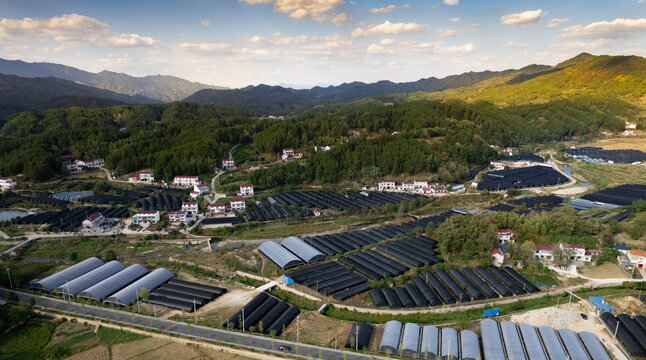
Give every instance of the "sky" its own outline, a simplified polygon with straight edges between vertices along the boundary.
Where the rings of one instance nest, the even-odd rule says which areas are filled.
[[[552,65],[581,53],[646,56],[646,0],[546,0],[542,1],[480,0],[409,0],[405,1],[329,0],[108,0],[0,0],[0,58],[33,62],[54,62],[93,72],[108,70],[139,76],[160,74],[171,75],[208,84],[235,88],[258,84],[283,85],[302,88],[317,85],[336,85],[344,82],[389,80],[399,82],[477,71],[518,68],[535,63]]]

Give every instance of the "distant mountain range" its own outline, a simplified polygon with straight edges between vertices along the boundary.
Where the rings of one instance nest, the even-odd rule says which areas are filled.
[[[158,101],[142,96],[131,96],[79,84],[70,81],[52,77],[40,78],[25,78],[12,75],[0,75],[0,117],[22,111],[36,111],[55,108],[62,108],[74,106],[89,107],[105,107],[123,104],[147,104],[158,103]]]
[[[154,75],[142,77],[135,77],[122,73],[107,71],[96,73],[87,72],[76,68],[58,64],[44,62],[40,63],[29,63],[18,60],[10,60],[0,59],[0,73],[8,75],[14,75],[26,78],[53,77],[78,83],[126,95],[146,97],[161,102],[179,101],[202,89],[213,88],[225,89],[187,80],[172,76],[160,75]]]
[[[367,98],[376,97],[392,94],[405,94],[417,92],[433,92],[468,86],[496,77],[514,74],[533,74],[548,70],[550,66],[540,65],[531,65],[518,70],[471,72],[439,78],[433,77],[421,79],[413,82],[396,83],[389,81],[381,81],[374,83],[355,82],[342,84],[337,86],[319,87],[298,90],[279,86],[261,85],[229,90],[209,89],[200,90],[183,101],[217,105],[242,107],[259,115],[274,111],[278,113],[288,113],[314,104],[327,103],[345,103]]]

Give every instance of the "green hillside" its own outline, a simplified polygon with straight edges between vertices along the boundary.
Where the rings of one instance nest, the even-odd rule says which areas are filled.
[[[520,74],[496,77],[472,86],[432,93],[416,93],[409,96],[407,100],[436,99],[459,99],[471,102],[479,100],[488,101],[500,106],[505,106],[525,104],[536,104],[581,97],[593,97],[601,99],[619,99],[643,107],[646,103],[646,59],[638,56],[593,56],[585,53],[548,69],[528,76]]]

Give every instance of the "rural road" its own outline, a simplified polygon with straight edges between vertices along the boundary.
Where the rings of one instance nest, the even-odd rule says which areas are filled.
[[[37,308],[78,316],[82,316],[124,325],[156,331],[160,330],[164,333],[238,347],[308,359],[342,359],[353,360],[384,359],[388,358],[367,354],[363,354],[282,340],[245,333],[236,332],[196,325],[138,314],[90,305],[85,305],[78,303],[22,292],[15,292],[23,302],[28,302],[31,297],[35,299]],[[288,345],[292,349],[287,352],[276,350],[281,345]],[[0,298],[4,299],[7,289],[0,289]]]

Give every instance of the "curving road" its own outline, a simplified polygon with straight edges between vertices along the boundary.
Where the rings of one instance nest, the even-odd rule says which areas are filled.
[[[82,316],[114,323],[156,331],[227,345],[274,353],[281,355],[288,355],[293,357],[313,359],[343,359],[352,360],[387,359],[386,357],[363,354],[282,340],[245,333],[230,331],[159,318],[90,305],[81,304],[24,292],[15,292],[22,301],[28,302],[31,297],[35,299],[37,308],[78,316]],[[286,352],[277,349],[282,345],[288,346],[292,349]],[[0,289],[0,298],[5,298],[6,289]]]

